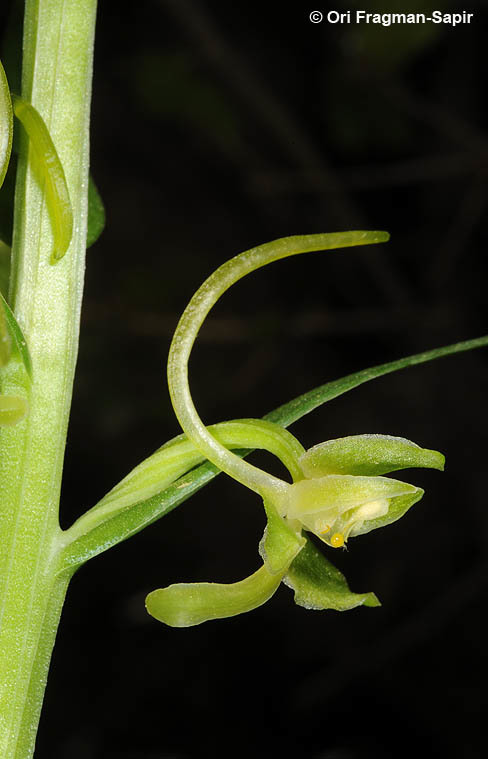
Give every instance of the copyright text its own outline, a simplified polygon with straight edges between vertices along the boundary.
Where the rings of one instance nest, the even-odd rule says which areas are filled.
[[[464,11],[456,13],[445,13],[439,10],[432,11],[429,15],[422,13],[372,13],[362,10],[341,12],[332,10],[324,14],[320,11],[311,11],[308,18],[312,23],[317,24],[324,22],[331,24],[378,24],[386,27],[397,24],[424,24],[429,23],[453,26],[470,24],[475,14]]]

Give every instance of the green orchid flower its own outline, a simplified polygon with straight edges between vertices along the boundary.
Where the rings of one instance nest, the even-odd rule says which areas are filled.
[[[284,516],[290,519],[295,519],[329,546],[336,548],[343,546],[349,538],[366,533],[395,521],[405,514],[407,510],[423,497],[423,490],[410,484],[381,476],[397,470],[412,467],[426,467],[444,470],[444,457],[436,451],[421,448],[410,441],[398,437],[370,434],[349,437],[322,443],[310,449],[298,460],[307,478],[291,486]]]
[[[223,293],[242,276],[274,260],[308,251],[387,241],[389,235],[379,232],[350,232],[283,239],[255,248],[232,259],[215,272],[194,295],[183,315],[173,338],[168,361],[168,383],[175,412],[187,437],[198,452],[236,480],[259,494],[263,500],[267,523],[259,548],[263,565],[247,579],[231,584],[207,583],[174,584],[151,592],[146,599],[148,613],[171,626],[191,626],[208,620],[237,615],[260,606],[274,594],[282,582],[294,590],[296,603],[307,608],[345,610],[360,606],[378,606],[379,602],[374,593],[353,593],[342,575],[316,547],[309,537],[310,533],[333,549],[345,546],[349,539],[395,522],[423,497],[423,490],[413,485],[384,476],[400,469],[416,467],[444,468],[444,457],[438,452],[423,448],[403,438],[384,435],[359,435],[324,442],[306,451],[292,434],[268,421],[264,439],[262,421],[247,420],[240,439],[241,446],[266,448],[280,457],[290,473],[292,482],[284,481],[254,466],[231,451],[217,432],[218,425],[210,429],[203,424],[193,404],[188,381],[188,361],[195,338],[208,312]]]
[[[308,538],[306,533],[312,533],[330,547],[341,548],[351,538],[389,524],[402,517],[411,506],[422,498],[424,491],[410,484],[374,474],[380,470],[383,474],[409,467],[444,468],[444,457],[438,452],[422,448],[403,438],[380,435],[360,435],[326,442],[312,448],[296,459],[294,470],[301,473],[294,483],[283,482],[279,490],[270,492],[264,500],[267,524],[259,549],[263,562],[262,567],[245,580],[231,584],[207,583],[176,584],[150,593],[145,603],[151,615],[172,626],[188,626],[212,619],[236,615],[260,606],[274,594],[282,581],[295,591],[295,602],[308,608],[346,610],[360,605],[375,606],[380,604],[373,593],[356,594],[350,591],[343,575],[319,552]],[[247,420],[248,431],[247,446],[253,442],[252,420]],[[283,437],[283,430],[277,427],[276,434]],[[298,441],[294,440],[293,450],[297,448]]]

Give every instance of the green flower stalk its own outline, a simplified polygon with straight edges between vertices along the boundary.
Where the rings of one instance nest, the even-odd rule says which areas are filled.
[[[349,609],[359,605],[378,605],[375,594],[351,594],[342,575],[315,548],[305,535],[310,532],[331,548],[344,547],[349,539],[394,522],[423,497],[423,490],[410,484],[383,476],[399,469],[414,467],[444,468],[444,457],[440,453],[422,448],[403,438],[381,435],[362,435],[325,442],[305,451],[296,439],[291,449],[293,464],[286,463],[293,482],[289,483],[257,468],[230,451],[202,422],[193,404],[188,379],[188,362],[193,344],[206,316],[221,295],[233,284],[248,273],[278,259],[309,251],[383,242],[389,238],[386,232],[354,232],[286,238],[250,250],[232,259],[217,270],[196,292],[185,311],[175,332],[168,359],[168,383],[175,412],[187,436],[201,453],[220,469],[262,497],[268,524],[259,547],[263,566],[245,580],[232,584],[201,583],[173,585],[150,593],[145,602],[149,613],[161,621],[174,626],[189,626],[211,619],[231,616],[256,608],[271,597],[283,581],[294,589],[296,602],[311,608]]]

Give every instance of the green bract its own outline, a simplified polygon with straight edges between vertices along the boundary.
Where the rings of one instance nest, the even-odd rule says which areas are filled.
[[[73,235],[73,212],[64,170],[51,136],[43,119],[34,106],[15,94],[12,99],[15,116],[20,120],[28,135],[32,146],[32,161],[33,167],[37,172],[40,180],[45,183],[46,198],[52,222],[53,240],[53,251],[51,257],[51,264],[63,258],[68,249]]]

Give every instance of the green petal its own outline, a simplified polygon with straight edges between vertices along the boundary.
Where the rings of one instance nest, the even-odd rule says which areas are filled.
[[[276,509],[269,501],[265,501],[264,506],[267,517],[267,525],[262,539],[259,545],[260,554],[269,572],[274,575],[285,571],[301,549],[305,546],[306,539],[292,529],[286,521],[281,517]]]
[[[27,413],[28,408],[26,400],[20,397],[14,396],[0,396],[0,426],[7,426],[14,425],[24,417]]]
[[[372,607],[381,605],[375,594],[370,592],[359,594],[351,592],[343,574],[329,562],[308,539],[306,545],[294,560],[283,580],[295,593],[294,599],[296,604],[309,609],[318,610],[332,609],[340,611],[344,611],[363,605]]]
[[[316,479],[300,481],[291,485],[289,490],[290,496],[287,517],[299,519],[306,515],[324,511],[337,516],[351,509],[356,508],[366,503],[383,499],[391,499],[406,495],[416,495],[420,489],[408,483],[384,477],[372,477],[345,475],[328,475]]]
[[[370,475],[383,475],[400,469],[416,467],[444,469],[445,457],[437,451],[422,448],[410,441],[403,438],[376,434],[365,434],[327,441],[311,448],[301,457],[300,461],[304,474],[311,479],[331,474]]]
[[[276,591],[281,581],[281,575],[271,575],[264,565],[252,575],[239,582],[231,584],[208,583],[174,584],[166,588],[153,591],[146,597],[146,608],[150,615],[172,627],[186,627],[200,624],[209,620],[234,616],[254,609],[265,603]]]
[[[416,503],[423,497],[425,491],[420,488],[415,488],[416,492],[393,498],[390,503],[388,513],[381,517],[363,522],[361,526],[356,526],[351,530],[350,537],[354,537],[363,534],[365,534],[375,529],[386,526],[398,520]]]

